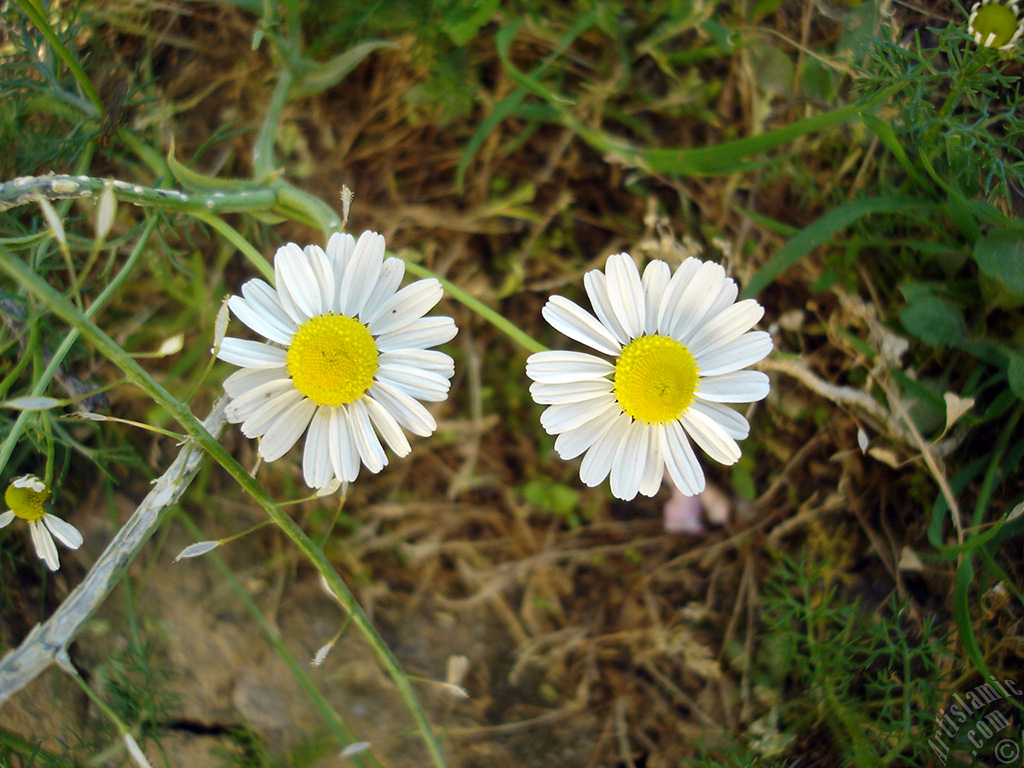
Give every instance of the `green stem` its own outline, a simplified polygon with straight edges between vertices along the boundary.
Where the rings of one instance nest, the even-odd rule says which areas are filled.
[[[343,580],[339,577],[322,552],[270,496],[205,428],[186,406],[171,395],[112,339],[5,247],[0,244],[0,269],[18,282],[65,322],[72,326],[101,354],[122,370],[128,380],[140,387],[160,406],[166,410],[183,428],[267,513],[318,571],[365,638],[392,679],[411,713],[435,767],[444,768],[446,764],[441,748],[407,677],[389,648],[374,627]]]
[[[268,187],[199,194],[190,194],[172,190],[146,187],[121,181],[113,181],[114,197],[120,201],[146,207],[155,207],[165,211],[198,214],[263,211],[272,209],[278,202],[278,191],[273,187]],[[0,184],[0,211],[31,203],[41,197],[52,199],[66,199],[98,196],[109,182],[105,179],[83,176],[55,175],[22,178]]]
[[[212,213],[193,214],[198,220],[202,221],[214,229],[239,250],[270,283],[274,283],[275,275],[273,267],[267,259],[240,233],[217,215]]]
[[[450,281],[417,263],[406,261],[407,270],[416,276],[437,279],[451,296],[468,308],[485,319],[527,350],[533,353],[547,351],[548,348],[536,341],[501,314]]]

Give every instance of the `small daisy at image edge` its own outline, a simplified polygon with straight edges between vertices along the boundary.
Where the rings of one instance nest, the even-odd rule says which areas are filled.
[[[38,557],[43,560],[49,570],[56,571],[60,566],[58,553],[53,540],[54,537],[70,549],[77,549],[83,544],[83,537],[75,526],[45,511],[45,504],[51,493],[49,487],[34,475],[25,475],[12,480],[5,493],[5,501],[10,509],[0,514],[0,528],[6,527],[16,518],[24,519],[28,523],[30,535]]]
[[[1020,18],[1017,0],[1002,3],[998,0],[983,0],[972,5],[968,20],[968,32],[977,45],[987,48],[992,48],[1003,51],[1009,51],[1014,48],[1024,34],[1024,21]]]
[[[572,351],[548,351],[532,354],[527,362],[527,374],[533,381],[530,392],[537,404],[546,405],[540,422],[548,434],[556,435],[555,450],[566,461],[583,455],[579,478],[593,488],[610,475],[612,495],[628,501],[639,493],[651,497],[659,491],[666,468],[674,484],[686,495],[696,495],[705,488],[705,478],[690,441],[721,464],[733,465],[742,454],[736,441],[748,437],[749,423],[726,403],[748,403],[763,399],[769,392],[769,378],[760,371],[742,370],[765,357],[773,347],[768,333],[750,330],[763,316],[763,308],[753,299],[736,302],[738,287],[720,265],[688,257],[673,274],[667,262],[652,260],[641,275],[629,253],[609,256],[605,269],[587,272],[583,283],[596,317],[565,297],[552,295],[541,313],[556,330],[604,355]]]
[[[325,248],[290,243],[278,249],[274,261],[276,289],[261,279],[249,280],[227,303],[235,316],[267,341],[225,338],[219,348],[217,358],[241,367],[224,382],[230,400],[226,415],[248,438],[260,437],[259,454],[268,463],[284,455],[308,429],[303,454],[303,478],[309,487],[319,489],[355,480],[361,466],[376,474],[389,462],[381,441],[398,457],[408,455],[411,446],[402,429],[422,437],[434,433],[437,423],[422,403],[446,400],[455,363],[449,355],[431,348],[451,340],[458,333],[452,318],[423,316],[441,300],[443,289],[436,279],[419,280],[399,290],[406,266],[399,258],[386,258],[384,237],[365,231],[357,241],[349,234],[335,233]]]

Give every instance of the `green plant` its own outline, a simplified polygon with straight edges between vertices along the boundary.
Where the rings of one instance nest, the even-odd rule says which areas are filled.
[[[845,595],[828,562],[805,554],[799,560],[782,556],[766,583],[760,668],[781,697],[777,705],[785,730],[801,740],[823,732],[833,741],[833,751],[855,766],[925,765],[931,752],[927,743],[934,729],[934,719],[950,682],[945,673],[948,641],[934,617],[920,617],[908,602],[894,599],[874,610]]]

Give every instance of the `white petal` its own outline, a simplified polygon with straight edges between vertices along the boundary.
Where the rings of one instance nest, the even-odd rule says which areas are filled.
[[[673,313],[672,321],[667,334],[685,344],[697,328],[697,324],[705,315],[717,296],[725,277],[725,271],[719,264],[712,262],[704,262],[700,266],[683,293]]]
[[[770,335],[761,331],[750,331],[715,351],[697,359],[701,376],[717,376],[744,368],[762,359],[771,352],[773,345]]]
[[[246,437],[254,438],[262,435],[283,415],[298,402],[305,398],[300,391],[292,389],[283,391],[257,408],[251,411],[250,415],[241,424],[241,430]]]
[[[620,253],[609,257],[606,262],[607,291],[610,304],[621,326],[631,339],[643,335],[646,317],[644,300],[645,296],[640,276],[636,264],[628,253]]]
[[[319,288],[315,282],[315,273],[308,263],[307,256],[299,246],[293,243],[288,243],[278,249],[274,258],[275,278],[280,303],[295,322],[299,325],[318,313],[323,301]]]
[[[701,467],[681,425],[677,421],[665,425],[665,430],[663,434],[663,451],[666,467],[672,480],[680,491],[685,495],[694,496],[702,492],[705,487],[705,477]]]
[[[719,289],[718,294],[703,317],[699,319],[696,326],[696,330],[698,331],[731,306],[736,300],[739,290],[738,286],[734,280],[730,278],[725,278],[722,283]]]
[[[750,427],[745,417],[731,407],[711,402],[705,402],[698,399],[691,404],[690,408],[699,410],[707,416],[717,422],[729,436],[736,440],[743,440],[749,435]]]
[[[405,287],[379,306],[372,314],[365,315],[362,319],[374,337],[404,329],[409,323],[420,318],[437,304],[443,296],[443,288],[436,279],[424,279],[415,282]]]
[[[280,415],[269,427],[263,435],[259,447],[259,452],[265,461],[271,462],[281,457],[291,449],[305,430],[318,407],[315,402],[307,398],[303,398],[284,411]]]
[[[756,324],[764,314],[764,309],[752,298],[732,305],[708,321],[706,325],[698,330],[686,343],[692,354],[699,359],[703,355],[710,353],[738,337]]]
[[[748,403],[761,400],[766,397],[770,389],[770,383],[767,375],[759,371],[743,370],[711,377],[701,376],[697,398],[707,401],[725,403]]]
[[[59,569],[59,557],[55,545],[49,532],[40,520],[29,521],[29,526],[31,538],[38,557],[42,559],[50,571],[55,571]]]
[[[639,493],[649,497],[656,495],[661,488],[665,467],[665,462],[663,453],[664,433],[664,426],[660,424],[652,424],[647,427],[650,437],[648,448],[648,456],[644,473],[640,480]]]
[[[343,275],[347,264],[355,248],[355,239],[351,234],[339,232],[335,232],[331,236],[328,241],[325,251],[331,263],[335,275],[339,277]]]
[[[611,429],[615,422],[621,419],[629,419],[621,411],[616,403],[613,407],[608,408],[602,416],[591,420],[577,428],[564,431],[556,439],[554,447],[559,456],[564,460],[569,460],[577,457],[596,443],[607,430]]]
[[[612,306],[607,287],[607,276],[600,270],[595,269],[588,272],[584,275],[584,286],[596,316],[605,327],[621,345],[629,343],[630,337],[620,323]]]
[[[556,384],[590,380],[603,378],[614,373],[616,367],[608,361],[587,353],[559,350],[553,350],[533,354],[528,358],[526,372],[528,377],[539,383]]]
[[[325,251],[317,246],[307,246],[304,251],[294,244],[289,244],[292,248],[280,249],[273,263],[275,279],[278,284],[278,291],[283,303],[286,294],[290,296],[295,307],[306,319],[327,312],[331,306],[334,292],[333,273]],[[324,284],[325,274],[329,275],[329,283]]]
[[[335,477],[331,461],[329,442],[329,410],[321,407],[315,412],[310,422],[303,453],[303,478],[309,488],[323,488]]]
[[[365,231],[360,236],[346,265],[341,281],[338,297],[339,312],[350,317],[359,317],[366,324],[365,317],[361,314],[380,279],[382,272],[385,248],[385,239],[375,232]]]
[[[233,399],[242,396],[246,392],[256,387],[275,381],[291,381],[286,368],[242,368],[229,375],[224,382],[224,388],[229,397]]]
[[[3,528],[10,524],[15,518],[16,516],[13,511],[9,510],[0,514],[0,528]]]
[[[425,437],[431,435],[436,429],[436,422],[433,417],[422,404],[403,392],[380,382],[375,382],[367,394],[388,410],[398,423],[414,434]]]
[[[360,320],[371,315],[398,290],[405,273],[405,263],[400,259],[391,257],[384,260],[381,269],[379,278],[367,297],[359,316]]]
[[[267,314],[271,314],[278,318],[285,326],[294,330],[298,326],[287,313],[282,304],[278,292],[264,280],[255,278],[243,283],[241,290],[242,297],[256,310]]]
[[[296,390],[290,379],[275,379],[267,383],[251,388],[236,398],[230,401],[225,412],[228,421],[232,423],[241,423],[246,421],[270,401]],[[290,402],[295,399],[293,395],[289,400]]]
[[[71,549],[78,549],[83,543],[83,539],[82,535],[77,528],[73,525],[52,514],[46,513],[42,519],[43,522],[52,535],[63,544]]]
[[[633,421],[628,427],[623,438],[617,445],[610,473],[610,483],[612,495],[629,502],[637,495],[641,481],[646,471],[646,464],[649,457],[649,445],[651,434],[644,423]]]
[[[453,319],[449,317],[422,317],[408,324],[399,331],[383,335],[376,339],[378,351],[384,352],[408,349],[421,349],[431,347],[448,342],[456,336],[458,331]]]
[[[268,285],[261,280],[251,280],[242,287],[243,296],[231,296],[228,301],[228,305],[236,317],[251,329],[268,339],[287,346],[298,328],[277,301],[276,295]]]
[[[581,462],[580,473],[581,481],[589,487],[593,487],[601,483],[610,473],[620,443],[624,440],[632,422],[624,414],[621,418],[616,418],[610,422],[609,428],[589,449]]]
[[[307,262],[313,276],[313,283],[317,288],[319,296],[319,302],[316,316],[337,311],[337,306],[335,301],[336,285],[336,279],[332,262],[323,249],[316,245],[307,245],[304,249]]]
[[[618,356],[623,348],[610,332],[594,317],[569,299],[555,295],[550,298],[542,310],[542,316],[554,328],[570,338],[611,356]]]
[[[447,398],[450,385],[448,378],[417,368],[392,364],[386,367],[382,366],[377,370],[376,380],[387,384],[406,393],[419,400],[427,402],[441,402]]]
[[[645,293],[645,317],[644,330],[645,334],[650,335],[657,333],[657,322],[662,301],[672,276],[671,269],[666,262],[659,260],[652,260],[647,265],[641,278]]]
[[[330,409],[330,451],[332,463],[336,474],[343,482],[351,482],[356,479],[360,466],[358,450],[355,444],[349,420],[348,409],[344,406]]]
[[[583,402],[591,399],[596,396],[613,392],[614,384],[609,379],[601,379],[579,382],[572,382],[557,384],[540,383],[534,382],[530,387],[530,393],[535,402],[542,405],[551,405]]]
[[[700,408],[694,407],[696,403],[682,416],[681,421],[687,432],[700,447],[712,458],[725,465],[732,465],[740,458],[741,452],[736,442],[719,423],[707,415]]]
[[[614,395],[608,393],[583,402],[554,405],[547,408],[541,415],[540,422],[548,434],[556,434],[579,427],[591,420],[600,418],[611,411],[613,406],[618,407]]]
[[[360,458],[370,472],[377,473],[388,463],[388,459],[378,437],[371,424],[367,409],[363,401],[357,400],[349,405],[350,423]]]
[[[18,488],[28,488],[37,493],[41,493],[45,491],[47,487],[39,478],[31,474],[18,477],[11,481],[12,485]]]
[[[221,360],[237,366],[252,368],[267,368],[284,366],[287,361],[287,354],[284,350],[266,343],[229,337],[224,339],[216,357]]]
[[[669,331],[680,309],[682,298],[692,279],[701,266],[702,262],[696,258],[690,257],[683,261],[672,276],[671,280],[663,295],[657,321],[657,333],[670,336]]]
[[[362,399],[366,405],[371,421],[390,449],[399,457],[403,457],[409,454],[411,447],[399,424],[388,410],[372,397],[366,396]]]
[[[438,350],[405,349],[386,352],[379,354],[379,363],[382,368],[391,365],[401,365],[414,367],[437,374],[447,379],[451,379],[454,375],[454,361],[450,355]]]

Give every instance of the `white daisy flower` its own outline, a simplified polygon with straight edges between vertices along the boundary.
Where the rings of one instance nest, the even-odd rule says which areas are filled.
[[[705,488],[704,474],[690,443],[690,438],[715,460],[730,466],[742,455],[736,441],[749,435],[747,419],[724,404],[762,400],[769,392],[769,380],[763,372],[741,370],[766,356],[773,347],[768,333],[748,330],[761,318],[764,309],[754,300],[735,302],[739,290],[720,265],[688,257],[673,275],[667,263],[656,260],[648,263],[642,277],[629,253],[609,256],[605,271],[593,270],[585,274],[584,285],[597,317],[562,296],[552,296],[541,313],[555,329],[612,359],[576,351],[547,351],[531,355],[526,365],[534,401],[547,407],[540,420],[548,434],[557,434],[555,448],[560,457],[568,460],[584,454],[579,477],[589,487],[597,486],[610,474],[612,494],[627,501],[640,493],[652,497],[660,488],[665,468],[681,492],[694,496]]]
[[[376,474],[389,462],[380,439],[398,456],[406,456],[411,449],[402,427],[419,436],[429,436],[436,428],[435,420],[420,401],[435,402],[446,399],[455,367],[451,356],[430,348],[453,339],[458,330],[450,317],[423,317],[442,298],[442,287],[436,279],[420,280],[398,291],[406,266],[397,258],[384,258],[384,237],[365,231],[357,243],[350,234],[333,234],[325,250],[313,244],[303,249],[291,242],[278,250],[274,260],[276,289],[260,279],[252,279],[242,286],[242,295],[230,297],[229,306],[234,315],[268,342],[225,338],[217,351],[217,358],[241,367],[224,382],[230,401],[226,413],[247,437],[260,437],[259,453],[268,463],[284,455],[309,427],[302,459],[305,483],[315,489],[354,481],[362,464]]]
[[[985,0],[973,4],[968,21],[968,32],[979,46],[1006,51],[1012,50],[1024,33],[1024,22],[1019,18],[1018,3],[1014,0],[1004,3],[997,0]]]
[[[53,536],[70,549],[77,549],[83,544],[83,537],[75,526],[45,511],[45,503],[52,492],[40,479],[33,475],[26,475],[13,480],[6,490],[5,500],[10,509],[0,514],[0,528],[6,527],[17,517],[27,521],[32,541],[38,557],[44,561],[49,570],[56,571],[60,566],[58,554]]]

